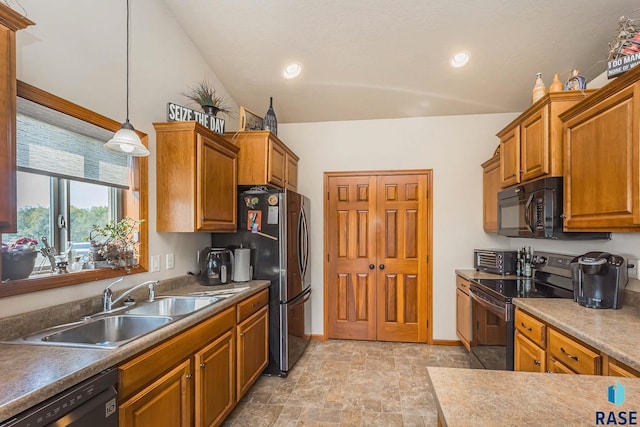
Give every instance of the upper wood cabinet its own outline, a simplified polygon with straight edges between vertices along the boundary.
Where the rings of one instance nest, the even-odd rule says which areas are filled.
[[[237,204],[236,200],[237,186],[238,154],[239,148],[222,136],[211,131],[196,122],[170,122],[166,123],[154,123],[156,134],[157,232],[232,231],[237,230]]]
[[[564,163],[565,231],[640,231],[640,133],[639,129],[640,99],[640,67],[637,67],[602,88],[596,93],[561,116],[564,123],[565,158]]]
[[[485,232],[490,232],[495,233],[498,231],[497,210],[497,205],[498,201],[497,196],[500,189],[500,155],[496,155],[482,164],[483,172],[483,228]]]
[[[17,92],[16,71],[16,31],[35,24],[4,4],[0,4],[0,56],[4,59],[0,67],[0,133],[3,137],[0,137],[0,232],[16,232],[17,222],[16,175],[16,96]]]
[[[298,156],[272,133],[268,131],[251,131],[247,132],[228,133],[225,135],[240,147],[238,176],[238,185],[267,185],[297,191],[297,182]]]
[[[546,95],[527,109],[517,118],[497,134],[500,139],[500,187],[504,188],[520,183],[546,176],[562,176],[563,167],[562,134],[562,123],[558,115],[580,101],[595,91],[591,90],[579,91],[554,92]]]

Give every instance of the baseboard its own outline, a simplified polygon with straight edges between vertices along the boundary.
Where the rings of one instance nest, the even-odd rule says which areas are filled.
[[[433,345],[452,346],[461,346],[463,345],[461,341],[459,340],[433,340]]]
[[[314,341],[322,341],[326,340],[326,338],[324,334],[320,335],[316,335],[312,334],[311,336],[311,340]]]

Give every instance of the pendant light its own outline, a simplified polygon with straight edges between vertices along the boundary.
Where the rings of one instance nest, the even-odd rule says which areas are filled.
[[[149,156],[150,152],[142,143],[134,128],[129,121],[129,19],[129,15],[130,11],[129,0],[127,0],[126,31],[126,43],[127,41],[126,51],[126,121],[122,124],[120,129],[114,135],[103,147],[108,150],[119,154],[137,157],[142,157]]]

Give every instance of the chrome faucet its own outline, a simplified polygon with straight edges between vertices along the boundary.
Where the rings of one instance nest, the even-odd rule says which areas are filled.
[[[134,286],[126,291],[124,293],[114,300],[112,300],[113,294],[111,287],[116,284],[122,281],[125,278],[121,278],[116,280],[110,284],[104,289],[103,294],[103,311],[110,311],[114,305],[137,289],[144,286],[148,286],[149,290],[149,297],[148,301],[150,302],[154,301],[155,297],[155,292],[154,287],[160,284],[158,280],[151,281],[147,281]]]

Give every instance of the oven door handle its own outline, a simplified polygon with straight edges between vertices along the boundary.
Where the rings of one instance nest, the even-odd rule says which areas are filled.
[[[506,308],[498,306],[494,304],[490,301],[480,295],[476,293],[472,290],[470,290],[470,297],[484,308],[503,319],[506,320]]]

